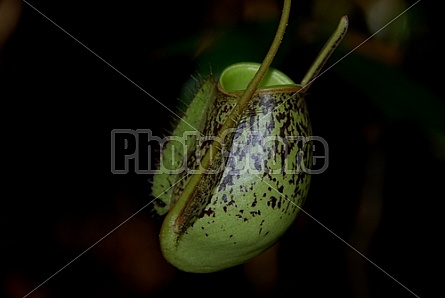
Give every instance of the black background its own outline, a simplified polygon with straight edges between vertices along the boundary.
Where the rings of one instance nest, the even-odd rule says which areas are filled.
[[[161,221],[151,215],[149,175],[113,175],[110,170],[110,138],[112,129],[151,129],[154,135],[163,135],[175,118],[167,108],[175,110],[185,82],[200,69],[213,62],[192,55],[193,47],[183,49],[174,45],[209,28],[216,27],[214,1],[88,1],[30,1],[23,4],[21,19],[0,55],[0,97],[2,105],[3,188],[2,203],[1,266],[2,284],[6,297],[23,297],[106,235],[135,212],[140,212],[45,283],[28,297],[147,297],[189,293],[195,296],[238,293],[260,297],[279,294],[306,297],[334,295],[345,297],[413,297],[411,291],[422,297],[432,296],[439,287],[437,274],[441,274],[439,241],[443,238],[441,202],[443,198],[444,166],[443,88],[437,59],[441,58],[437,41],[442,35],[438,9],[422,1],[412,9],[424,21],[422,29],[403,46],[403,62],[384,65],[371,59],[361,64],[360,55],[350,55],[318,79],[311,88],[308,103],[315,135],[322,136],[329,144],[330,165],[325,173],[313,177],[309,196],[303,212],[278,246],[278,275],[268,278],[273,271],[266,268],[255,281],[243,266],[205,275],[180,272],[164,262],[158,251],[156,234]],[[407,107],[395,100],[396,116],[387,105],[374,101],[363,86],[377,86],[376,93],[388,93],[401,87],[398,80],[383,80],[387,69],[395,70],[409,80],[416,96],[414,114],[428,115],[422,118],[411,117]],[[290,42],[277,64],[291,77],[300,78],[318,51],[319,43]],[[311,20],[310,1],[294,1],[289,32]],[[418,89],[442,99],[437,108],[428,111]],[[355,79],[372,67],[383,70],[369,82],[345,79],[345,72]],[[361,14],[357,12],[351,18],[350,32],[362,32],[368,38]],[[372,198],[376,191],[378,199],[365,208],[365,215],[359,212],[367,194]],[[249,24],[237,21],[230,32],[250,29]],[[341,239],[363,253],[372,263],[361,256]],[[366,222],[378,222],[369,232]],[[263,37],[266,44],[273,39],[271,35]],[[264,55],[260,46],[255,57]],[[53,23],[40,14],[31,5],[46,15]],[[290,32],[285,38],[298,38]]]

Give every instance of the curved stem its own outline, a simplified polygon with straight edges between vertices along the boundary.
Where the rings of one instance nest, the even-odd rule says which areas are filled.
[[[273,41],[270,48],[263,61],[260,67],[252,80],[249,84],[244,93],[240,99],[238,104],[241,108],[241,110],[246,106],[251,97],[258,87],[261,81],[267,72],[278,50],[285,32],[288,22],[290,12],[291,0],[285,0],[281,17],[277,31]]]
[[[340,20],[339,24],[335,32],[331,36],[322,49],[311,66],[301,82],[303,88],[303,92],[306,92],[316,78],[317,78],[320,71],[328,59],[341,41],[346,33],[348,26],[348,16],[343,16]]]
[[[272,62],[278,50],[285,32],[287,26],[290,13],[291,0],[284,0],[284,3],[282,13],[278,27],[274,38],[270,48],[263,61],[260,67],[251,81],[247,87],[245,91],[238,101],[237,105],[235,106],[227,120],[219,130],[223,132],[235,126],[237,118],[241,113],[247,106],[252,96],[257,89],[262,80],[269,69]]]
[[[277,52],[286,29],[290,12],[291,0],[284,0],[284,5],[282,14],[277,31],[271,46],[263,61],[263,62],[243,94],[240,98],[227,119],[220,129],[219,137],[228,131],[227,130],[234,127],[238,118],[241,113],[247,106],[253,94],[257,89],[261,81],[267,72]],[[203,158],[202,162],[203,168],[207,169],[210,162],[210,152],[216,152],[215,149],[220,150],[220,143],[216,141],[213,141],[209,149]]]
[[[219,141],[227,131],[236,126],[239,116],[247,106],[252,96],[257,89],[261,81],[267,72],[277,52],[284,34],[288,21],[290,12],[291,0],[284,0],[284,4],[282,13],[277,31],[271,46],[260,67],[233,109],[230,115],[219,130],[217,138],[212,141],[201,161],[200,167],[201,165],[200,173],[192,175],[186,186],[180,195],[177,201],[178,205],[173,207],[181,209],[184,208],[192,197],[203,176],[210,167],[212,162],[211,156],[221,149],[222,145]],[[185,218],[181,216],[173,223],[175,231],[180,234]]]

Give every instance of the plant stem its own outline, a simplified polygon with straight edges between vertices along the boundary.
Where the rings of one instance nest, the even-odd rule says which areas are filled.
[[[304,77],[301,83],[303,90],[301,91],[306,92],[313,82],[318,76],[320,71],[328,59],[341,41],[346,33],[348,26],[348,20],[347,16],[343,16],[340,20],[339,24],[336,30],[331,36],[317,56],[313,63]]]
[[[278,50],[285,32],[288,22],[290,11],[291,4],[291,0],[285,0],[279,25],[277,29],[276,34],[267,54],[266,55],[260,67],[252,80],[249,84],[241,98],[239,100],[238,105],[241,111],[246,107],[249,101],[253,94],[256,90],[267,72]]]
[[[277,52],[284,34],[288,21],[290,12],[291,0],[284,0],[284,4],[282,13],[277,31],[271,46],[260,67],[233,109],[231,113],[218,132],[218,137],[214,140],[213,140],[201,161],[201,173],[192,175],[183,191],[176,202],[180,204],[174,207],[183,208],[187,208],[187,204],[194,194],[203,176],[210,167],[212,162],[211,157],[216,152],[222,149],[222,144],[215,140],[220,140],[227,131],[235,127],[239,118],[243,111],[247,106],[251,98],[257,89],[261,81],[267,72]],[[186,220],[186,215],[182,212],[182,216],[179,216],[174,225],[176,233],[180,234],[182,230],[182,226]]]

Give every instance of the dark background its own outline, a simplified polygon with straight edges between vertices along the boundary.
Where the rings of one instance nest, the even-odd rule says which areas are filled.
[[[178,99],[186,97],[191,75],[206,74],[211,68],[214,75],[231,63],[248,60],[260,62],[273,38],[282,4],[278,1],[91,1],[2,1],[14,2],[20,13],[9,34],[0,43],[0,93],[3,129],[2,134],[3,162],[2,229],[0,247],[2,297],[23,297],[49,278],[51,278],[28,297],[159,297],[171,294],[188,294],[201,297],[217,294],[230,295],[237,293],[260,297],[282,294],[303,297],[333,296],[350,297],[415,297],[410,291],[421,297],[433,296],[439,289],[438,277],[443,271],[441,240],[443,233],[441,202],[444,198],[445,164],[445,115],[441,64],[443,57],[437,42],[443,33],[441,10],[422,0],[404,16],[350,54],[343,57],[372,34],[367,18],[374,7],[371,1],[293,1],[288,31],[273,65],[299,82],[341,15],[348,14],[351,23],[348,34],[325,68],[342,59],[314,83],[307,98],[314,134],[327,140],[329,147],[329,168],[322,174],[313,176],[310,192],[304,210],[279,244],[263,255],[247,264],[213,274],[191,274],[180,272],[166,263],[159,252],[157,235],[162,220],[152,215],[149,175],[115,175],[110,172],[111,133],[112,129],[148,129],[162,137],[176,119],[167,108],[176,111]],[[381,19],[387,13],[387,22],[415,1],[386,1],[377,14]]]

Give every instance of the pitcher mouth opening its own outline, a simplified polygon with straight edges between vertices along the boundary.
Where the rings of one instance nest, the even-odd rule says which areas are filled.
[[[232,95],[242,94],[246,89],[248,85],[260,67],[260,63],[248,62],[243,62],[234,64],[228,67],[222,72],[218,81],[218,89],[225,94]],[[292,81],[287,75],[276,69],[270,68],[260,83],[256,92],[264,92],[271,93],[279,91],[280,92],[298,92],[301,88],[301,86]]]

